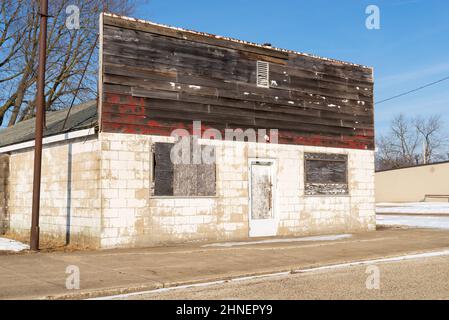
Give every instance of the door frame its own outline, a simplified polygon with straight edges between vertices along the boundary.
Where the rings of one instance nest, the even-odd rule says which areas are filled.
[[[263,237],[276,236],[279,222],[278,216],[277,203],[278,203],[277,198],[277,163],[276,159],[268,158],[249,158],[248,161],[248,237]],[[271,205],[273,218],[268,220],[271,220],[273,224],[273,231],[268,234],[264,235],[256,235],[252,234],[251,230],[252,212],[252,174],[251,176],[252,165],[259,163],[268,163],[271,169],[272,193],[272,201]]]

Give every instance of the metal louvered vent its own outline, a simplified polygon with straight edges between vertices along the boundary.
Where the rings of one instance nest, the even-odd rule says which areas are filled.
[[[257,86],[259,87],[263,87],[268,88],[269,86],[269,63],[267,62],[261,61],[257,61]]]

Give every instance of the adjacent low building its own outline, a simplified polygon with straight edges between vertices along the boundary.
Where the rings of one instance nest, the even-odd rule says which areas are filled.
[[[376,185],[375,194],[376,198],[376,202],[418,202],[422,201],[445,202],[449,202],[449,161],[445,161],[434,163],[414,166],[396,169],[377,171],[375,175]]]
[[[67,110],[49,113],[43,155],[41,222],[41,237],[52,237],[66,243],[75,243],[100,248],[144,246],[191,241],[214,241],[246,239],[250,237],[287,236],[375,230],[374,193],[374,129],[372,68],[217,36],[106,14],[100,18],[99,100],[74,107],[69,114]],[[29,120],[0,132],[0,218],[5,231],[27,235],[30,226],[34,121]]]

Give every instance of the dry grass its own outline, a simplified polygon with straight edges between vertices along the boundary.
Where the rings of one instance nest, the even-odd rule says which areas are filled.
[[[54,237],[46,235],[41,235],[40,240],[39,246],[40,252],[69,252],[90,250],[97,249],[93,246],[88,244],[80,243],[72,243],[66,244],[65,239],[58,237]],[[29,245],[30,241],[29,234],[12,232],[8,232],[4,235],[2,237],[21,242]],[[26,250],[21,252],[22,254],[30,251]]]

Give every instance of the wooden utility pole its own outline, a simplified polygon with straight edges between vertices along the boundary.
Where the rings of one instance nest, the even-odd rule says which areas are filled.
[[[39,57],[38,68],[37,85],[36,100],[37,106],[35,128],[35,144],[34,167],[33,189],[32,212],[30,240],[30,249],[34,251],[39,250],[39,220],[40,198],[42,152],[43,127],[45,112],[45,79],[46,57],[47,28],[48,10],[48,0],[41,0],[39,9],[40,23],[39,46]]]

